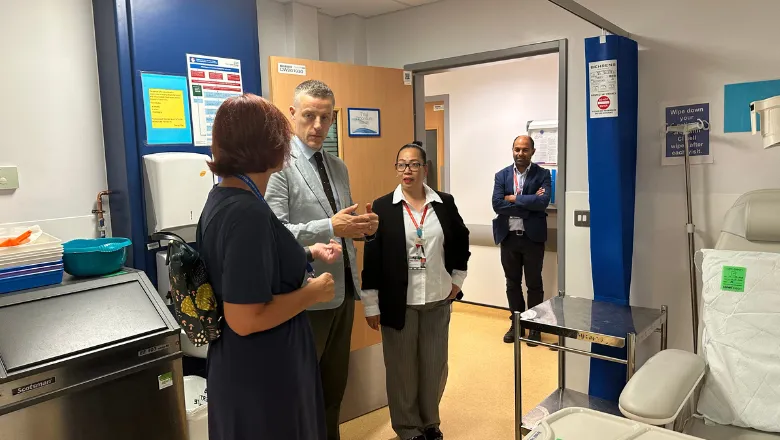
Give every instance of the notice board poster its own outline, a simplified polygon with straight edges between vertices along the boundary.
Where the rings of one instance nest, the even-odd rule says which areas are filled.
[[[193,145],[209,147],[212,143],[212,127],[217,110],[224,100],[241,95],[243,91],[241,68],[240,60],[192,54],[187,54],[188,78],[190,87],[193,141]]]
[[[708,102],[698,104],[674,105],[664,105],[664,115],[665,127],[694,123],[700,120],[704,121],[706,126],[709,126],[710,114],[710,107]],[[667,132],[663,130],[661,147],[662,165],[684,165],[685,145],[685,137],[683,133]],[[709,130],[692,130],[688,135],[689,153],[690,163],[695,164],[710,163],[714,162],[711,152]]]
[[[618,94],[617,59],[594,62],[590,62],[588,66],[589,84],[590,110],[590,118],[609,118],[618,116]]]
[[[146,145],[192,144],[192,131],[190,125],[190,103],[188,93],[187,80],[184,76],[179,76],[142,72],[141,79],[143,95],[146,135]]]
[[[557,128],[546,128],[548,129],[529,130],[529,134],[534,141],[535,152],[533,158],[534,162],[541,165],[557,165],[558,157],[558,132]]]

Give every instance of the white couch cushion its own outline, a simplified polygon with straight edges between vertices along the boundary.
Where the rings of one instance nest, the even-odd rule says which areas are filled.
[[[714,250],[703,250],[702,274],[703,324],[702,349],[709,368],[698,404],[698,411],[707,418],[719,424],[733,425],[772,432],[780,432],[780,254],[772,253]]]

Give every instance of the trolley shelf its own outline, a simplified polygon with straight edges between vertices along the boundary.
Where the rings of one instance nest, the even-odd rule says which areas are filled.
[[[582,298],[558,295],[520,315],[523,329],[537,330],[545,333],[618,348],[625,348],[627,335],[631,333],[636,334],[637,343],[640,343],[661,327],[666,320],[666,314],[659,309],[625,306]]]
[[[617,403],[564,388],[556,390],[551,394],[535,408],[523,416],[522,427],[523,434],[530,432],[543,418],[562,409],[574,407],[586,408],[623,417],[619,410]]]
[[[583,407],[615,415],[621,416],[617,403],[567,389],[565,382],[565,353],[577,354],[628,366],[626,380],[630,379],[636,368],[636,346],[655,332],[661,332],[661,351],[667,348],[667,307],[663,306],[659,309],[636,307],[561,295],[550,299],[523,313],[514,314],[515,348],[515,439],[520,440],[524,434],[533,429],[542,418],[561,409],[571,407]],[[522,351],[520,347],[523,342],[544,346],[558,351],[558,389],[527,415],[522,414]],[[566,337],[609,347],[625,348],[628,356],[624,359],[566,346]],[[534,330],[558,336],[558,345],[530,340],[522,336],[525,330]]]

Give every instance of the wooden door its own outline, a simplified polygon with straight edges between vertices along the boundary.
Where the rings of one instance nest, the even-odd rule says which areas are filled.
[[[349,171],[351,191],[355,202],[360,204],[359,212],[364,212],[365,205],[379,197],[393,191],[399,182],[394,167],[397,152],[401,146],[414,140],[413,95],[412,86],[403,84],[403,70],[271,56],[269,64],[270,100],[289,117],[289,108],[292,102],[295,88],[306,79],[316,79],[324,82],[334,91],[338,116],[341,155]],[[374,108],[380,110],[380,137],[350,137],[348,133],[348,108]],[[381,342],[380,333],[372,330],[366,324],[362,306],[359,302],[356,307],[351,350],[354,351]],[[305,67],[305,75],[281,74],[278,68],[279,63],[293,64]],[[358,266],[362,270],[362,243],[356,243]]]

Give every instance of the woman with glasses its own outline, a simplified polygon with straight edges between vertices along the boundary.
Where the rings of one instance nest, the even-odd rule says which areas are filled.
[[[440,429],[439,405],[446,382],[448,370],[448,333],[452,301],[459,296],[466,274],[469,255],[469,234],[451,195],[435,191],[424,183],[428,172],[425,150],[417,142],[403,146],[398,153],[395,168],[401,182],[395,190],[373,202],[373,210],[379,217],[379,228],[372,241],[366,241],[362,277],[362,296],[367,323],[373,329],[382,331],[388,399],[392,425],[401,440],[439,440],[444,438]]]

